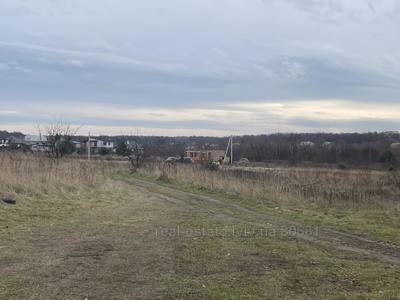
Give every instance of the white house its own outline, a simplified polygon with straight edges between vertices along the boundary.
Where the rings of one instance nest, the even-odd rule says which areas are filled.
[[[111,150],[114,148],[114,142],[101,140],[99,139],[95,139],[91,138],[90,141],[90,147],[93,148],[103,148]]]
[[[335,145],[333,144],[335,143],[327,141],[322,143],[322,147],[327,148],[331,148]]]
[[[24,139],[21,144],[23,144],[27,146],[34,152],[45,152],[49,151],[49,147],[45,144],[48,140],[48,138],[46,136],[42,135],[26,135],[24,138]]]
[[[90,138],[90,148],[92,153],[98,153],[100,149],[105,149],[111,152],[115,149],[115,145],[113,141],[97,139],[95,138]],[[87,149],[88,145],[88,140],[84,140],[86,141],[78,142],[73,142],[75,146],[76,149]]]
[[[304,141],[299,143],[299,147],[308,148],[313,148],[315,145],[316,144],[310,141]]]
[[[104,148],[109,150],[113,150],[114,148],[114,142],[110,141],[97,140],[97,147],[100,148]]]
[[[26,135],[24,138],[24,142],[30,143],[33,144],[47,142],[47,137],[42,135]]]
[[[3,149],[9,147],[10,141],[9,139],[3,138],[4,139],[0,139],[0,149]]]

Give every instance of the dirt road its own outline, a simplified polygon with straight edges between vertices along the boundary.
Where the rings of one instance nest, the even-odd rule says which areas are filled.
[[[330,248],[357,253],[385,262],[396,264],[400,264],[400,247],[384,242],[372,240],[364,237],[319,226],[312,227],[285,218],[263,212],[263,213],[244,208],[237,204],[228,203],[215,197],[204,196],[177,190],[150,182],[141,180],[134,180],[135,185],[145,188],[149,192],[160,197],[168,201],[176,201],[177,198],[183,203],[187,205],[196,206],[197,211],[209,211],[211,210],[219,212],[219,217],[228,220],[242,224],[247,224],[255,227],[276,230],[285,228],[288,230],[287,234],[302,240]],[[306,231],[310,231],[308,235]]]

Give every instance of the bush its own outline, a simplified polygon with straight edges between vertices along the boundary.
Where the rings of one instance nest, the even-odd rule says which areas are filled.
[[[396,157],[390,151],[386,151],[380,158],[380,163],[386,163],[394,165],[397,163]]]
[[[101,155],[103,156],[111,154],[111,150],[106,148],[100,148],[98,152],[100,156]]]
[[[120,156],[125,156],[129,155],[129,151],[128,146],[125,140],[123,139],[119,139],[116,146],[116,154]]]
[[[216,162],[212,160],[209,160],[206,166],[207,168],[208,169],[214,171],[218,170],[219,168],[219,164]]]

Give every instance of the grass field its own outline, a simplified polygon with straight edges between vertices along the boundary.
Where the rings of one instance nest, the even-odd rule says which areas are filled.
[[[400,299],[400,257],[398,192],[395,179],[384,173],[342,174],[309,174],[305,180],[302,176],[307,170],[292,169],[280,171],[279,175],[250,175],[231,170],[215,172],[185,166],[171,167],[148,166],[131,175],[125,165],[98,161],[91,163],[67,159],[57,162],[38,157],[0,155],[0,161],[3,171],[0,176],[0,196],[9,195],[16,197],[17,205],[0,204],[0,299],[182,299]],[[382,194],[372,193],[362,201],[352,199],[329,201],[328,194],[319,194],[316,186],[313,196],[301,191],[303,186],[316,178],[331,183],[330,188],[333,194],[336,189],[348,190],[354,180],[369,189],[380,188]]]
[[[365,235],[375,239],[389,241],[400,246],[400,225],[398,221],[400,217],[400,173],[362,170],[341,170],[314,168],[291,168],[257,169],[233,167],[214,172],[208,170],[197,165],[178,165],[149,164],[139,172],[144,176],[160,179],[164,182],[169,182],[187,190],[212,192],[229,198],[243,206],[265,212],[271,211],[302,222],[327,226],[331,226]]]

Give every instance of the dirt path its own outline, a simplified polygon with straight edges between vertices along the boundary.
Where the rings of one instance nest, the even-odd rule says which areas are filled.
[[[214,197],[205,196],[174,189],[151,182],[135,179],[134,184],[143,188],[164,200],[171,201],[180,201],[188,204],[193,205],[206,211],[213,209],[219,211],[219,216],[228,219],[242,223],[264,228],[279,229],[285,227],[289,229],[296,228],[289,233],[297,238],[316,244],[343,251],[353,252],[388,263],[395,264],[400,264],[400,247],[381,241],[376,241],[360,236],[327,228],[318,227],[312,234],[302,233],[307,231],[307,225],[292,221],[275,215],[264,213],[260,213],[243,207],[237,204],[227,203]]]

